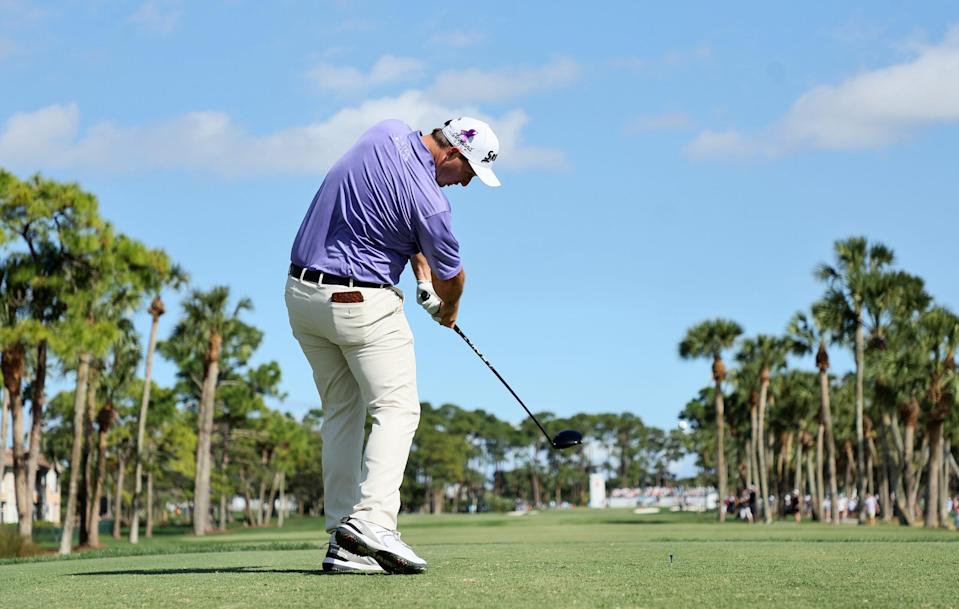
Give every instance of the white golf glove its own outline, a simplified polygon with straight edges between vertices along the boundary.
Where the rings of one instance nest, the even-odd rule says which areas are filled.
[[[440,321],[440,310],[442,301],[435,291],[431,281],[423,280],[418,280],[417,285],[417,303],[422,306],[433,319],[438,322]]]

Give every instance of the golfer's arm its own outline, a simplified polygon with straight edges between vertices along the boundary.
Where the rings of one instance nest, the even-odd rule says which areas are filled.
[[[458,306],[459,301],[463,293],[465,285],[465,270],[461,269],[459,273],[448,280],[442,280],[432,272],[432,281],[434,289],[442,301],[448,306]]]
[[[422,253],[418,253],[411,257],[410,262],[417,281],[431,281],[437,294],[444,303],[457,304],[462,295],[465,285],[465,271],[461,269],[457,275],[448,280],[441,279],[433,273],[425,257]]]
[[[425,256],[421,253],[416,253],[410,259],[410,263],[417,281],[431,281],[431,271]]]

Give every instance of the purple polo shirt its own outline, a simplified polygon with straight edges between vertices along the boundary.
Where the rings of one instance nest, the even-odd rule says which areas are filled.
[[[435,273],[443,280],[456,276],[462,268],[457,241],[452,233],[450,204],[436,182],[434,160],[418,133],[399,120],[388,120],[371,127],[329,170],[301,224],[292,248],[291,261],[300,266],[365,281],[396,285],[410,257],[421,251]]]

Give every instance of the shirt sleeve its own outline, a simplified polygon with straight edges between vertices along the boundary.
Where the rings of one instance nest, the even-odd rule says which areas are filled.
[[[459,253],[459,244],[452,232],[451,225],[451,214],[448,210],[423,217],[417,217],[415,229],[420,249],[433,271],[443,280],[448,280],[456,276],[463,269]]]

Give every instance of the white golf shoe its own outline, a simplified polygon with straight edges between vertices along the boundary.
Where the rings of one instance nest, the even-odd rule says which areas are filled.
[[[373,523],[355,518],[348,517],[343,519],[335,534],[337,545],[362,557],[371,557],[387,572],[395,574],[415,574],[425,572],[428,563],[414,553],[413,549],[401,540],[399,532],[385,528]]]
[[[348,551],[337,544],[335,540],[335,534],[332,533],[327,553],[323,561],[322,568],[324,572],[335,573],[384,573],[383,568],[371,557],[358,555]]]

